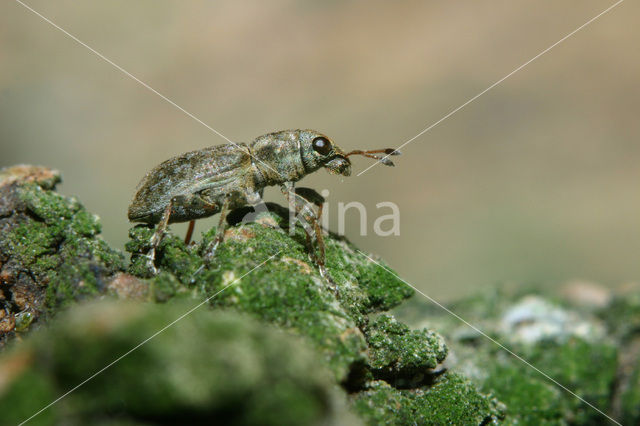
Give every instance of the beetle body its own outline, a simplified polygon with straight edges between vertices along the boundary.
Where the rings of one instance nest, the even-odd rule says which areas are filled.
[[[151,270],[156,270],[153,264],[155,251],[169,223],[191,221],[190,232],[194,220],[221,213],[216,241],[211,250],[212,254],[224,235],[224,220],[228,211],[247,205],[257,205],[261,200],[262,192],[266,186],[281,185],[290,205],[299,213],[304,210],[301,219],[317,222],[310,205],[319,206],[319,216],[322,210],[317,200],[323,198],[311,189],[297,193],[293,184],[308,174],[323,168],[334,174],[349,176],[352,170],[349,155],[362,155],[379,160],[387,165],[393,165],[386,156],[400,154],[392,149],[368,151],[353,151],[346,154],[326,136],[313,130],[286,130],[260,136],[248,145],[231,143],[189,152],[163,162],[148,173],[141,181],[128,211],[129,221],[153,224],[159,224],[153,239],[149,257]],[[312,223],[307,229],[309,239],[315,239],[322,254],[324,247],[317,223]],[[324,272],[324,255],[315,260]],[[386,157],[379,157],[374,153],[385,153]]]
[[[311,147],[311,141],[316,138],[329,138],[311,130],[286,130],[257,137],[251,145],[241,144],[226,144],[189,152],[165,161],[148,173],[139,184],[137,192],[128,210],[128,217],[130,221],[154,224],[160,222],[165,208],[173,198],[174,200],[168,223],[189,221],[210,216],[219,213],[225,198],[229,198],[231,210],[256,202],[256,194],[261,196],[264,187],[298,181],[306,175],[329,163],[328,170],[348,176],[350,172],[350,162],[336,145],[328,155],[320,155]]]

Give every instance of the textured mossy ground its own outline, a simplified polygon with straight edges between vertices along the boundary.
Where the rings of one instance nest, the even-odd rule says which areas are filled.
[[[315,351],[298,338],[237,313],[200,309],[176,323],[35,418],[30,424],[98,424],[102,425],[197,424],[253,424],[276,425],[320,424],[350,425],[358,420],[348,412],[346,397],[340,390]],[[2,424],[18,424],[55,399],[154,334],[189,310],[191,305],[184,302],[166,306],[119,301],[84,305],[61,315],[50,329],[38,331],[22,345],[12,348],[4,355],[0,364],[0,377],[9,380],[0,382]]]
[[[201,254],[215,234],[215,228],[205,233],[200,243],[186,247],[179,236],[170,235],[165,238],[158,250],[157,265],[162,272],[149,281],[156,301],[164,301],[174,298],[200,298],[219,293],[209,301],[214,307],[230,307],[292,330],[308,337],[325,353],[339,381],[348,380],[350,375],[368,362],[366,337],[362,331],[368,323],[368,315],[389,309],[413,294],[411,289],[357,252],[346,241],[330,238],[327,242],[327,269],[339,285],[339,296],[335,295],[310,261],[305,248],[303,231],[298,228],[293,236],[277,225],[285,220],[272,212],[259,217],[259,222],[235,226],[227,230],[224,243],[220,246],[212,263],[206,267]],[[129,272],[144,276],[146,258],[136,253],[145,253],[153,230],[145,227],[135,227],[130,234],[132,238],[126,248],[135,255]],[[425,357],[436,359],[432,347],[425,343],[420,349]],[[444,357],[444,353],[439,355],[441,361]]]
[[[60,175],[57,171],[41,167],[17,166],[0,170],[0,347],[9,339],[37,324],[56,311],[77,301],[92,298],[108,291],[109,280],[126,267],[125,257],[119,252],[111,248],[97,236],[100,232],[98,217],[90,213],[74,198],[62,196],[52,190],[60,180]]]
[[[413,295],[409,287],[358,252],[350,243],[334,235],[327,235],[327,268],[338,289],[337,294],[309,259],[304,233],[298,225],[289,234],[287,209],[274,205],[254,223],[237,224],[238,212],[230,215],[232,224],[212,263],[203,263],[203,253],[215,234],[215,228],[205,232],[200,241],[187,247],[180,238],[168,232],[157,252],[158,275],[152,277],[144,262],[153,230],[144,226],[132,227],[126,248],[133,256],[128,268],[122,254],[108,247],[99,237],[99,222],[75,200],[52,191],[60,176],[47,168],[21,167],[0,171],[2,196],[0,248],[1,287],[6,316],[12,321],[2,335],[4,340],[36,333],[2,356],[0,374],[0,410],[12,412],[2,419],[22,419],[26,413],[35,412],[101,367],[115,359],[191,308],[205,301],[200,313],[187,316],[160,336],[124,358],[81,391],[36,418],[44,424],[122,423],[130,424],[229,419],[238,424],[267,423],[330,424],[360,420],[368,424],[425,422],[436,424],[445,420],[457,424],[497,422],[504,408],[492,396],[484,394],[460,374],[445,372],[440,365],[448,353],[443,339],[434,331],[410,328],[384,313]],[[96,298],[137,299],[138,305],[76,306],[78,302]],[[349,401],[349,413],[340,408],[340,401]],[[239,399],[256,405],[248,409]]]
[[[199,243],[185,246],[181,238],[169,234],[160,245],[156,264],[162,272],[149,280],[152,298],[160,302],[215,295],[208,303],[215,308],[232,308],[305,337],[324,357],[335,378],[356,402],[354,408],[366,422],[377,424],[381,421],[376,401],[396,398],[402,404],[401,417],[388,417],[391,423],[400,421],[411,412],[425,419],[430,418],[435,401],[450,400],[449,404],[439,408],[441,415],[456,423],[496,421],[501,415],[501,406],[492,397],[482,394],[462,376],[443,374],[438,365],[446,358],[447,348],[441,336],[427,329],[414,330],[383,313],[411,296],[413,292],[408,286],[358,252],[349,242],[333,235],[327,237],[327,269],[338,287],[338,294],[334,293],[309,259],[303,229],[296,227],[292,236],[288,229],[288,210],[276,205],[269,205],[270,213],[259,214],[255,223],[236,224],[227,230],[224,243],[220,246],[212,263],[206,266],[201,256],[215,234],[215,229],[207,231]],[[131,240],[126,247],[134,256],[129,273],[141,276],[148,275],[145,254],[153,230],[139,225],[130,231]],[[468,404],[472,402],[478,409],[469,417]]]
[[[428,326],[436,329],[446,337],[451,353],[445,364],[450,368],[472,379],[482,391],[495,395],[507,408],[505,424],[605,424],[610,421],[602,414],[543,375],[542,372],[603,412],[625,424],[638,424],[640,420],[640,320],[640,294],[637,290],[623,296],[615,296],[603,306],[584,306],[562,297],[547,297],[523,290],[516,292],[493,290],[482,295],[457,302],[447,307],[522,358],[518,359],[488,339],[439,308],[415,300],[402,306],[396,314],[414,326]]]
[[[304,231],[298,225],[289,233],[287,209],[273,204],[252,223],[239,223],[246,210],[232,212],[229,229],[212,262],[204,263],[203,255],[217,230],[207,230],[196,243],[186,246],[180,237],[168,232],[157,252],[155,277],[147,268],[145,255],[154,229],[143,226],[132,227],[126,248],[132,261],[100,239],[100,222],[76,200],[53,192],[60,174],[47,168],[20,166],[0,171],[0,382],[0,423],[18,423],[164,328],[171,326],[34,419],[35,424],[173,424],[177,423],[290,424],[602,424],[606,417],[542,375],[541,371],[623,424],[640,424],[640,288],[633,288],[590,305],[570,298],[537,294],[522,290],[515,293],[490,290],[447,307],[528,362],[530,366],[426,299],[413,297],[411,289],[337,235],[327,235],[327,269],[338,289],[337,294],[309,259]],[[98,304],[93,299],[109,299]]]

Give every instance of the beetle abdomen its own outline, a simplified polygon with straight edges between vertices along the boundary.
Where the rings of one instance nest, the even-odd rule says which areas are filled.
[[[180,222],[209,216],[218,212],[214,199],[218,196],[222,197],[236,189],[235,180],[241,178],[250,169],[251,161],[249,150],[244,144],[226,144],[189,152],[165,161],[149,172],[142,180],[128,209],[128,217],[131,222],[158,223],[171,199],[176,200],[171,215],[170,222]],[[199,195],[205,190],[209,196],[204,200]],[[209,204],[202,202],[209,200]]]
[[[159,217],[155,217],[156,214],[161,215],[162,213],[161,211],[155,212],[138,208],[132,204],[129,206],[128,213],[128,217],[129,221],[133,222],[150,223],[156,223],[160,221]]]

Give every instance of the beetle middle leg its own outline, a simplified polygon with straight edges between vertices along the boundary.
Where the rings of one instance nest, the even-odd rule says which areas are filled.
[[[214,257],[217,249],[219,245],[223,240],[226,226],[226,217],[229,211],[230,200],[229,197],[226,197],[222,205],[220,212],[220,216],[215,238],[211,243],[209,243],[205,251],[205,261],[210,262]]]
[[[192,237],[195,225],[195,220],[190,220],[188,225],[188,229],[186,234],[185,237],[184,242],[185,246],[188,246],[190,244]]]

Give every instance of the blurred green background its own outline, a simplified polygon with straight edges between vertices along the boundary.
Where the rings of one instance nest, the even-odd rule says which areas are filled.
[[[330,228],[336,231],[338,202],[361,201],[368,209],[369,235],[360,236],[357,212],[350,209],[345,234],[359,246],[386,259],[404,278],[438,299],[461,296],[498,282],[552,286],[571,279],[586,279],[612,286],[639,279],[640,229],[640,106],[639,3],[628,0],[404,148],[396,168],[376,167],[359,177],[354,175],[372,163],[356,157],[353,177],[343,179],[320,172],[306,178],[301,185],[330,190]],[[190,2],[144,1],[81,2],[30,0],[29,5],[234,141],[248,141],[266,132],[289,128],[312,128],[325,132],[345,149],[397,147],[606,8],[614,2],[501,1],[409,2],[353,1]],[[63,193],[76,196],[102,219],[104,239],[121,249],[127,237],[126,209],[140,178],[152,167],[175,154],[226,142],[14,1],[0,4],[0,167],[23,162],[60,168],[64,176]],[[372,233],[374,219],[389,211],[374,206],[381,201],[394,201],[401,209],[401,232],[399,237],[380,237]],[[208,219],[197,224],[197,234],[216,221]],[[278,190],[270,190],[268,199],[283,202]],[[172,227],[182,234],[184,224]]]

